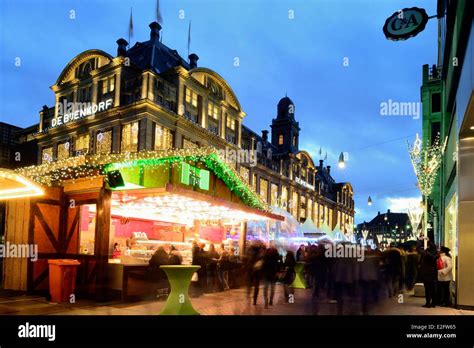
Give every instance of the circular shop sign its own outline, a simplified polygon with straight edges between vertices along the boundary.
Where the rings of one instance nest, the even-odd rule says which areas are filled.
[[[383,31],[387,39],[396,41],[403,40],[416,36],[419,33],[424,30],[425,27],[428,20],[428,16],[425,10],[417,7],[413,7],[411,8],[405,8],[394,13],[386,20],[383,27]]]

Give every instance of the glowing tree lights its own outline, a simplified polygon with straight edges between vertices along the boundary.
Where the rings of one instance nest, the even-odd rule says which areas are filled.
[[[431,146],[422,146],[422,142],[417,133],[416,138],[412,146],[408,142],[409,154],[418,182],[418,186],[424,198],[424,231],[426,232],[428,219],[427,214],[427,198],[431,193],[436,180],[437,174],[442,161],[442,157],[446,146],[446,138],[442,144],[439,138],[439,132]],[[414,224],[413,228],[417,228]]]

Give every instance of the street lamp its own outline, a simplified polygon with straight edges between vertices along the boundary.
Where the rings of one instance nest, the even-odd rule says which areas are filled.
[[[368,206],[371,206],[372,204],[372,200],[370,196],[368,198]]]
[[[341,151],[338,162],[338,167],[342,169],[345,168],[344,154]]]

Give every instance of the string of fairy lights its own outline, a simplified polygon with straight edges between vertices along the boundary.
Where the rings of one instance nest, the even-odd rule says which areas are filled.
[[[246,181],[235,169],[232,164],[225,161],[214,147],[202,147],[196,148],[172,149],[111,154],[81,155],[39,165],[20,168],[17,172],[42,185],[50,186],[59,185],[66,181],[73,181],[80,178],[88,178],[92,179],[102,177],[107,178],[107,173],[119,169],[136,167],[142,170],[146,168],[153,170],[165,166],[179,167],[184,162],[198,162],[202,163],[227,185],[229,189],[241,199],[243,203],[249,206],[267,212],[271,211],[268,204],[263,198],[254,193]]]

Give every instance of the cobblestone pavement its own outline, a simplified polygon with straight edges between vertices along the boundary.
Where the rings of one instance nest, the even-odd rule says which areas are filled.
[[[164,305],[164,301],[153,300],[136,302],[118,302],[98,303],[93,301],[81,300],[74,304],[51,304],[42,297],[33,296],[0,294],[0,315],[154,315],[158,314]],[[194,307],[203,315],[311,315],[316,314],[315,307],[311,300],[311,290],[295,289],[294,303],[284,303],[282,287],[278,285],[273,306],[265,309],[263,303],[263,291],[260,292],[260,297],[256,306],[252,305],[251,300],[247,297],[245,289],[233,289],[228,291],[208,294],[191,299]],[[369,304],[368,315],[474,315],[474,311],[462,310],[446,307],[426,308],[420,307],[424,302],[423,298],[415,297],[409,293],[405,293],[403,297],[391,298],[385,298],[376,303]],[[362,304],[357,297],[345,297],[342,309],[343,315],[362,315]],[[316,301],[319,315],[336,315],[338,305],[324,297]]]

